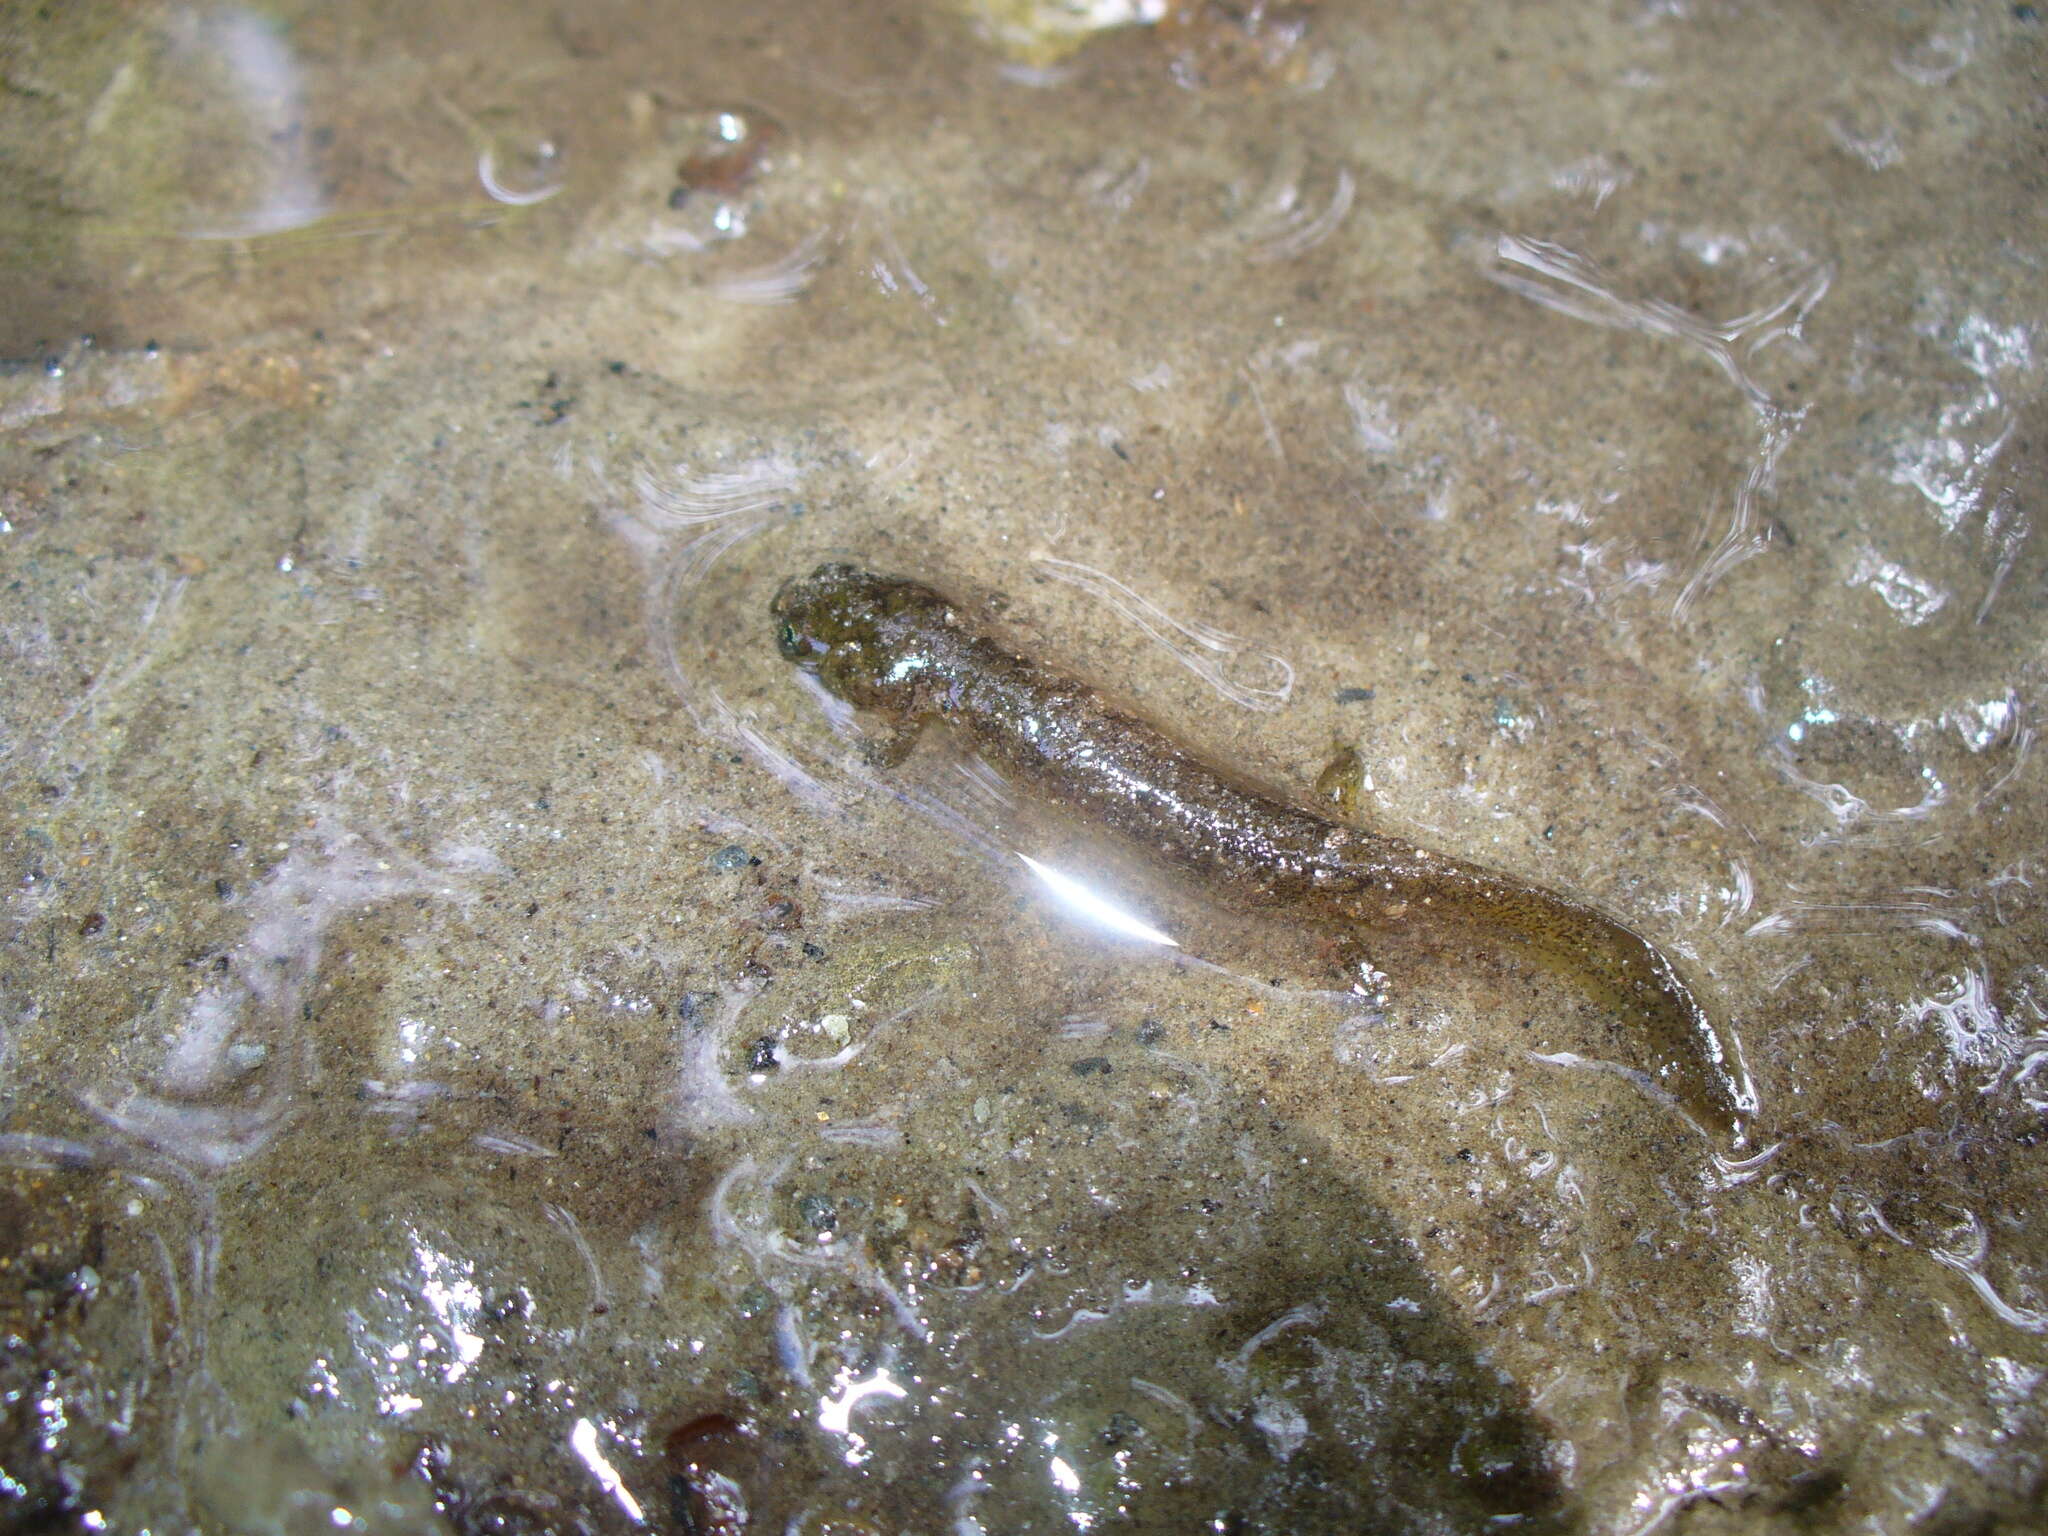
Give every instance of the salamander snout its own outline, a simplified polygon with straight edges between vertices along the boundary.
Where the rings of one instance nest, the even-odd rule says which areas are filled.
[[[809,575],[788,578],[777,590],[769,609],[778,622],[776,634],[778,650],[789,661],[814,667],[843,654],[848,666],[871,636],[885,606],[879,601],[890,585],[853,565],[830,561],[815,568]]]
[[[812,641],[799,628],[793,617],[797,612],[799,605],[801,578],[791,577],[781,584],[770,604],[770,613],[779,620],[776,631],[778,648],[785,659],[795,662],[807,659],[811,654]]]
[[[782,582],[770,604],[771,614],[780,621],[777,627],[777,646],[783,657],[794,662],[812,661],[830,651],[831,645],[826,636],[842,627],[836,598],[852,568],[844,565],[823,564],[808,576],[793,576]]]
[[[946,600],[932,589],[914,581],[879,577],[852,565],[829,563],[783,584],[770,605],[777,626],[777,645],[782,655],[812,673],[830,693],[856,706],[888,710],[912,709],[930,683],[934,662],[929,651],[958,625]]]

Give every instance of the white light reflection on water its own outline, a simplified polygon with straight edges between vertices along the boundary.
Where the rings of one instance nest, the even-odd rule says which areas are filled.
[[[1947,592],[1892,561],[1886,560],[1874,549],[1866,547],[1859,551],[1853,567],[1845,579],[1848,586],[1869,588],[1904,625],[1915,627],[1925,624],[1948,603],[1949,596]]]
[[[1172,948],[1180,947],[1177,941],[1075,878],[1019,852],[1017,856],[1045,885],[1063,905],[1080,917],[1111,932]]]
[[[415,1388],[435,1377],[450,1386],[463,1382],[483,1353],[487,1338],[479,1329],[485,1302],[473,1260],[453,1257],[416,1230],[411,1235],[412,1262],[418,1279],[410,1288],[429,1315],[404,1326],[396,1341],[378,1340],[362,1320],[356,1319],[357,1349],[378,1379],[377,1412],[388,1417],[403,1417],[424,1408],[426,1400]],[[331,1372],[321,1369],[324,1380],[314,1391],[338,1392]],[[410,1303],[399,1292],[381,1292],[410,1311]]]
[[[621,1509],[634,1524],[645,1524],[644,1511],[615,1468],[605,1456],[599,1444],[597,1426],[588,1417],[580,1417],[573,1426],[570,1438],[571,1447],[601,1487],[617,1502]]]
[[[867,1440],[851,1428],[853,1410],[863,1401],[877,1397],[898,1401],[908,1396],[908,1390],[892,1378],[886,1368],[878,1366],[872,1375],[862,1380],[853,1380],[849,1372],[842,1370],[834,1375],[836,1394],[819,1399],[818,1425],[829,1433],[845,1437],[847,1444],[843,1456],[849,1466],[860,1465],[869,1455]]]
[[[482,1291],[473,1279],[474,1263],[452,1260],[416,1238],[415,1254],[423,1279],[419,1290],[422,1298],[445,1331],[457,1357],[443,1368],[444,1379],[451,1384],[460,1381],[482,1353],[484,1339],[468,1325],[479,1319],[483,1305]],[[423,1348],[429,1343],[423,1335]]]
[[[855,1381],[844,1371],[835,1376],[836,1395],[820,1399],[818,1422],[827,1432],[845,1435],[851,1433],[852,1410],[862,1401],[873,1396],[899,1400],[908,1396],[907,1389],[893,1379],[885,1368],[877,1368],[871,1377]]]

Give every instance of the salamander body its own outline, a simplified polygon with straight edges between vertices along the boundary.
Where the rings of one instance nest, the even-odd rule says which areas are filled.
[[[1626,924],[1589,903],[1387,835],[1330,820],[1216,770],[1149,724],[1105,702],[1088,686],[1009,650],[968,621],[946,596],[916,581],[881,577],[844,564],[827,564],[785,583],[773,601],[780,650],[842,700],[887,717],[896,732],[883,756],[900,761],[925,723],[940,719],[961,730],[993,765],[1154,857],[1196,876],[1232,903],[1300,913],[1361,953],[1367,935],[1458,926],[1485,941],[1512,943],[1610,1009],[1636,1042],[1626,1066],[1638,1070],[1709,1127],[1735,1130],[1754,1102],[1746,1074],[1669,959]]]

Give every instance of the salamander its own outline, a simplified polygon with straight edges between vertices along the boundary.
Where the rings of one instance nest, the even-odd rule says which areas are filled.
[[[877,755],[886,765],[902,761],[925,723],[939,719],[962,731],[992,764],[1153,858],[1200,878],[1229,903],[1296,913],[1335,932],[1347,955],[1363,956],[1366,936],[1452,928],[1511,945],[1575,985],[1627,1027],[1629,1070],[1639,1072],[1707,1128],[1739,1134],[1755,1096],[1740,1062],[1670,959],[1623,921],[1584,900],[1367,828],[1336,822],[1210,766],[1157,728],[1107,702],[1090,686],[1003,647],[942,593],[915,580],[882,577],[839,562],[784,582],[771,603],[780,651],[849,705],[879,713],[893,728]]]

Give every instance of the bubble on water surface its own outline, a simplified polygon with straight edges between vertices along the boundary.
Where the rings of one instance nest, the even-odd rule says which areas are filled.
[[[1892,65],[1898,73],[1916,84],[1932,88],[1945,85],[1971,63],[1977,53],[1977,41],[1973,29],[1964,26],[1930,32],[1894,56]]]
[[[477,179],[494,201],[516,206],[533,205],[554,196],[566,184],[562,145],[552,135],[528,133],[505,133],[478,152]]]

